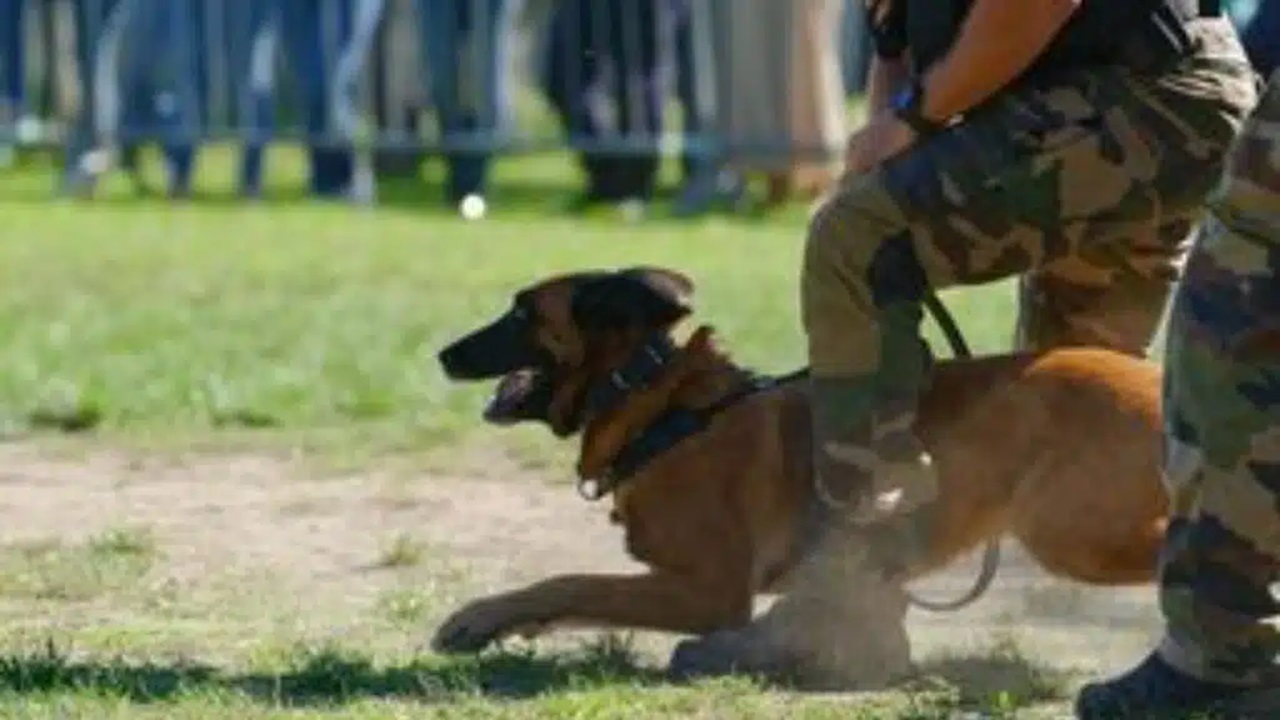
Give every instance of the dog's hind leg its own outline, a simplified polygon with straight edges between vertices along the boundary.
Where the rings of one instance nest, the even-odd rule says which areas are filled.
[[[1164,497],[1157,484],[1115,480],[1128,472],[1153,474],[1152,469],[1136,467],[1143,462],[1116,458],[1104,464],[1091,462],[1088,456],[1073,449],[1046,454],[1019,483],[1009,510],[1010,532],[1046,572],[1062,578],[1095,585],[1129,585],[1153,582],[1165,511]]]

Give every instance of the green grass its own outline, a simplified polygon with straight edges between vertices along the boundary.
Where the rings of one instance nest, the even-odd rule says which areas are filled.
[[[664,684],[658,670],[641,666],[625,644],[607,640],[574,652],[550,656],[526,652],[491,654],[463,661],[419,659],[393,665],[377,662],[365,654],[336,646],[296,647],[236,672],[196,663],[91,659],[52,644],[0,658],[0,705],[9,717],[98,717],[114,712],[127,717],[254,718],[312,717],[369,719],[413,716],[466,718],[499,717],[585,718],[636,717],[771,718],[775,717],[933,720],[954,717],[957,711],[981,709],[989,717],[1012,717],[1029,699],[996,692],[977,698],[958,690],[947,677],[947,661],[938,663],[910,685],[912,692],[865,694],[856,702],[837,696],[808,696],[770,690],[745,679],[714,680],[680,688]],[[991,663],[1008,665],[1004,671],[1028,673],[1024,659],[998,648]],[[1043,696],[1057,697],[1061,690],[1046,678],[1037,687]]]
[[[564,155],[499,162],[492,217],[481,223],[465,223],[438,208],[437,179],[386,188],[384,205],[374,210],[301,202],[292,186],[303,176],[296,156],[281,152],[271,195],[259,205],[242,205],[229,197],[230,155],[216,152],[208,161],[197,200],[180,205],[135,196],[117,179],[90,203],[49,200],[54,174],[40,159],[0,179],[0,434],[55,448],[107,447],[159,451],[288,446],[308,457],[355,463],[398,454],[452,467],[460,446],[475,442],[505,447],[526,467],[547,468],[559,452],[538,428],[498,432],[481,427],[478,416],[487,387],[449,384],[433,359],[443,344],[500,311],[519,286],[555,271],[643,263],[679,268],[698,282],[696,322],[712,323],[739,360],[764,371],[787,372],[803,362],[796,284],[806,211],[798,207],[770,216],[668,220],[660,208],[646,221],[629,225],[612,216],[571,217],[557,208],[577,187]],[[1036,663],[1006,649],[979,658],[938,661],[922,689],[844,702],[769,692],[740,681],[677,689],[660,683],[655,669],[613,645],[571,653],[498,652],[471,660],[447,660],[419,652],[424,622],[439,617],[444,600],[428,581],[430,553],[407,536],[390,537],[374,566],[382,573],[420,574],[380,594],[371,609],[379,640],[297,630],[300,619],[266,578],[227,577],[214,597],[197,599],[181,586],[155,591],[153,567],[165,554],[146,531],[122,527],[77,544],[54,540],[0,549],[0,605],[8,619],[0,644],[0,715],[7,718],[177,718],[624,717],[950,718],[958,708],[984,708],[996,718],[1063,694]],[[946,293],[976,352],[1005,348],[1010,334],[1010,286]]]
[[[776,217],[739,219],[720,216],[693,222],[656,219],[630,226],[613,217],[578,218],[555,211],[555,204],[574,189],[566,157],[499,162],[494,216],[482,223],[466,223],[438,210],[430,181],[375,211],[290,202],[288,189],[257,207],[244,206],[221,196],[214,182],[205,199],[181,207],[135,198],[116,181],[99,200],[86,204],[46,201],[53,175],[44,167],[0,178],[0,245],[0,367],[0,427],[6,434],[90,431],[136,440],[176,439],[245,428],[365,444],[378,439],[394,448],[427,449],[453,442],[474,428],[485,387],[446,384],[433,356],[443,344],[503,309],[512,290],[549,273],[578,268],[650,263],[679,268],[698,281],[697,322],[713,323],[739,359],[768,371],[786,371],[802,363],[796,281],[804,227],[803,208],[794,208]],[[1011,289],[949,292],[947,296],[977,350],[1006,346]],[[229,156],[212,157],[207,177],[231,176]],[[299,174],[286,161],[281,183]]]

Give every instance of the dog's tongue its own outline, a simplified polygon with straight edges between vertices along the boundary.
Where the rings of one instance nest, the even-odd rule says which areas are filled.
[[[537,386],[538,370],[524,369],[507,374],[499,382],[483,413],[483,418],[488,422],[499,425],[512,424],[519,420],[526,401]]]

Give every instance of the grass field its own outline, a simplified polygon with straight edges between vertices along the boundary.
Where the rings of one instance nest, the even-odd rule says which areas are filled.
[[[555,209],[575,188],[566,157],[526,158],[498,164],[494,214],[482,223],[465,223],[436,208],[436,187],[391,189],[378,210],[300,203],[287,186],[301,174],[288,156],[278,192],[255,207],[228,200],[229,157],[217,154],[205,169],[207,196],[181,206],[134,197],[118,183],[92,204],[51,201],[52,171],[40,164],[0,174],[0,429],[0,701],[2,717],[308,718],[479,717],[954,717],[964,709],[993,717],[1060,717],[1077,669],[1114,668],[1148,640],[1146,594],[1130,595],[1126,605],[1032,577],[976,614],[920,620],[912,629],[931,650],[918,690],[857,699],[808,698],[767,692],[739,681],[671,688],[657,674],[670,638],[570,636],[463,660],[436,658],[422,647],[443,612],[482,591],[584,565],[626,562],[604,519],[565,488],[567,455],[539,429],[488,431],[477,418],[487,387],[447,385],[433,361],[438,347],[503,306],[514,287],[552,271],[648,262],[680,269],[698,281],[698,319],[715,325],[738,357],[764,371],[787,371],[802,362],[795,284],[805,213],[799,206],[776,216],[675,221],[656,215],[636,225],[611,217],[570,217]],[[945,294],[978,352],[1003,348],[1010,332],[1010,286]],[[1081,639],[1071,623],[1093,623],[1085,659],[1052,650]]]

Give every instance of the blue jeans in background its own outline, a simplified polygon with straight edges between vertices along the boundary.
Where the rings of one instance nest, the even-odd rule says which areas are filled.
[[[94,172],[81,164],[87,152],[96,148],[121,149],[127,159],[141,142],[156,141],[162,146],[169,171],[169,193],[177,195],[189,193],[195,146],[201,135],[198,59],[196,49],[196,0],[79,0],[73,5],[77,42],[77,59],[83,104],[68,138],[66,153],[66,181],[73,191],[93,186]]]
[[[657,143],[663,129],[663,108],[673,70],[674,0],[561,0],[552,17],[545,80],[546,92],[570,136],[570,145],[581,146],[580,158],[587,177],[586,203],[611,202],[629,199],[648,200],[653,194],[659,163]],[[607,143],[618,143],[619,149],[608,148]]]
[[[355,91],[360,67],[371,49],[372,39],[369,26],[360,19],[376,21],[380,16],[382,3],[378,0],[280,0],[280,39],[285,58],[300,93],[311,159],[311,192],[320,197],[344,196],[351,192],[356,170],[349,120],[357,116]]]
[[[229,85],[228,92],[232,125],[241,143],[242,153],[239,174],[239,191],[246,197],[257,197],[262,193],[264,152],[273,135],[276,78],[275,65],[279,50],[279,0],[253,0],[248,2],[225,2],[219,15],[206,14],[205,24],[221,26],[221,35],[225,43],[222,49]]]
[[[14,140],[13,136],[18,118],[25,112],[25,52],[24,33],[25,25],[24,0],[0,0],[0,145],[8,144]]]
[[[510,99],[508,61],[515,20],[522,4],[521,0],[418,0],[420,30],[428,66],[430,96],[438,121],[442,141],[455,147],[447,147],[443,153],[447,163],[446,200],[454,205],[470,194],[484,195],[491,158],[510,123]]]

